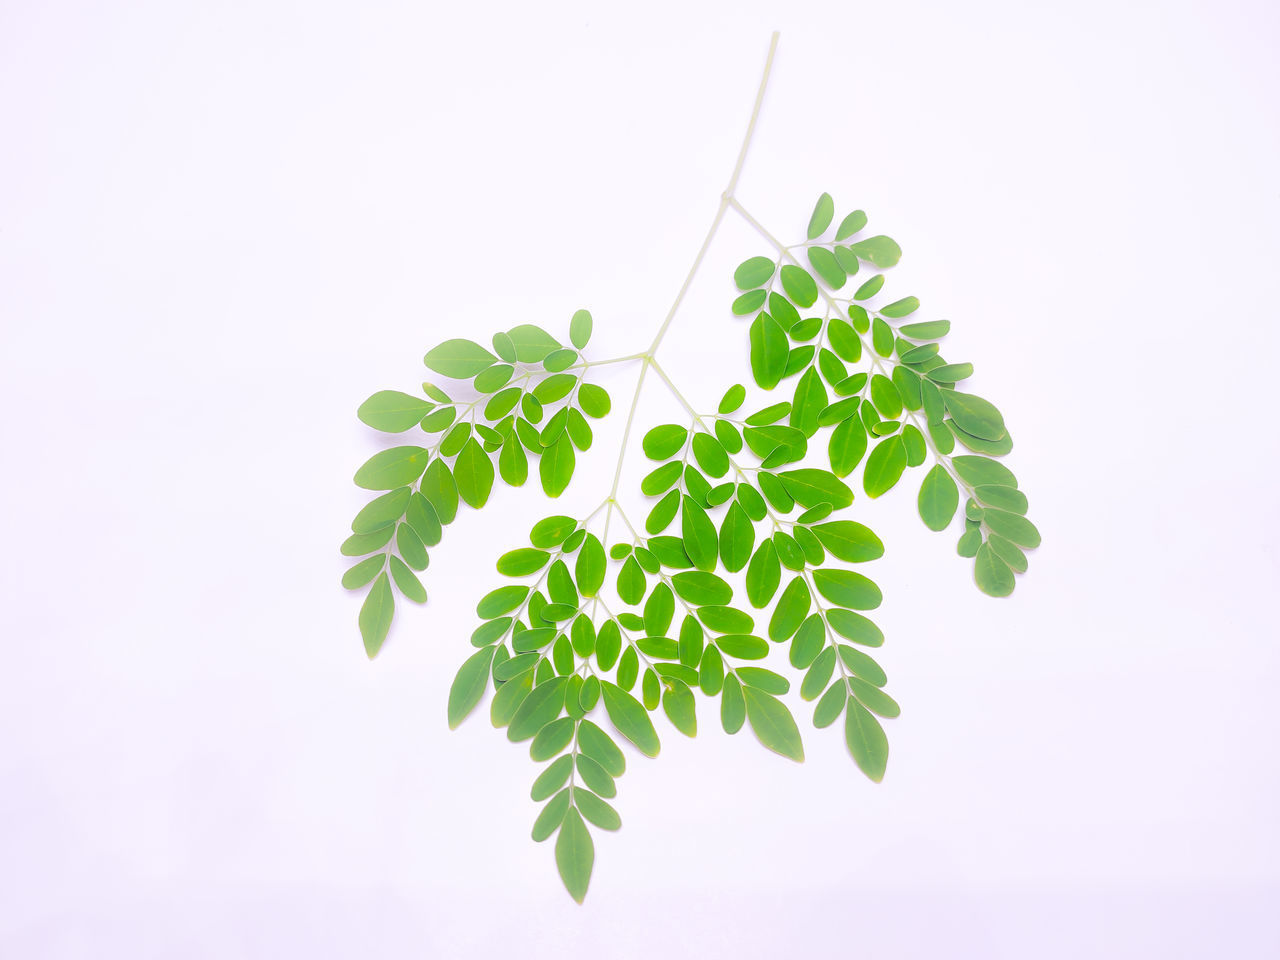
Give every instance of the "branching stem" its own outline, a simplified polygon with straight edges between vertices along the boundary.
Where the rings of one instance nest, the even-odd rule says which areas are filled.
[[[776,31],[772,34],[764,68],[745,135],[730,178],[719,204],[710,227],[668,312],[646,351],[618,360],[641,359],[642,363],[631,405],[627,416],[609,498],[604,529],[605,542],[614,509],[630,434],[646,374],[650,366],[654,366],[666,385],[688,410],[697,416],[672,383],[656,364],[654,357],[702,263],[705,256],[723,221],[726,210],[735,203],[734,196],[759,115],[768,83],[780,34]]]

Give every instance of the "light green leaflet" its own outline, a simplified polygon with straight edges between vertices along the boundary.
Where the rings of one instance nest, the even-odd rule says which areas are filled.
[[[497,361],[497,357],[478,344],[466,339],[454,339],[445,342],[434,348],[425,355],[424,362],[429,368],[444,376],[456,379],[463,379],[473,377]]]
[[[972,563],[975,585],[991,597],[1011,594],[1040,540],[1025,493],[1003,461],[1014,445],[1001,412],[968,386],[975,367],[945,357],[950,321],[933,318],[890,272],[903,252],[895,240],[870,228],[867,213],[840,206],[829,192],[816,197],[800,244],[777,241],[743,207],[730,186],[716,220],[740,215],[764,240],[725,280],[716,356],[693,365],[696,377],[676,387],[657,350],[676,311],[633,354],[601,358],[586,354],[596,334],[593,316],[581,308],[555,333],[531,321],[507,325],[485,339],[468,319],[465,332],[427,351],[422,390],[379,389],[358,406],[357,417],[380,435],[381,446],[354,474],[363,495],[339,551],[351,559],[341,583],[364,594],[357,619],[368,657],[378,655],[389,635],[398,599],[424,603],[451,526],[482,539],[469,513],[504,502],[499,486],[537,485],[524,497],[563,498],[562,514],[500,523],[487,578],[453,577],[479,618],[469,638],[437,636],[464,653],[449,690],[446,717],[451,729],[480,712],[538,766],[530,777],[531,837],[553,843],[561,883],[580,904],[592,883],[596,832],[622,828],[627,748],[657,758],[667,729],[691,738],[715,720],[731,736],[746,729],[764,750],[800,763],[806,754],[794,704],[809,703],[801,720],[823,730],[842,722],[850,761],[872,782],[886,776],[889,743],[884,724],[901,713],[884,669],[871,654],[887,640],[875,618],[883,600],[876,569],[887,547],[865,521],[869,499],[884,496],[907,476],[921,521],[935,532],[958,526],[956,553]],[[598,374],[630,364],[637,379],[631,405],[617,424],[597,424],[613,406]],[[643,389],[657,382],[671,388],[675,423],[645,423],[636,414]],[[580,462],[613,477],[611,488],[570,492]],[[931,589],[923,584],[887,584],[900,604]],[[620,447],[596,460],[598,439],[621,437]]]
[[[418,424],[434,405],[428,401],[399,391],[385,390],[374,394],[361,404],[357,411],[358,417],[366,424],[376,429],[388,432],[402,432]]]

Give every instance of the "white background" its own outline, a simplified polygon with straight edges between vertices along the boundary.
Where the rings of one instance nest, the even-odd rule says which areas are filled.
[[[1277,733],[1275,358],[1280,244],[1279,15],[1274,3],[738,4],[547,5],[9,3],[0,4],[0,418],[4,441],[0,702],[0,953],[14,957],[520,956],[1265,957],[1280,952]],[[562,892],[549,846],[530,842],[532,764],[479,714],[451,735],[443,708],[496,557],[552,506],[536,488],[499,489],[486,510],[462,515],[432,559],[429,607],[402,611],[380,658],[365,660],[337,546],[362,498],[350,474],[381,442],[353,414],[374,389],[415,387],[427,346],[532,320],[561,333],[579,305],[596,314],[596,358],[642,350],[673,299],[727,181],[773,28],[783,40],[739,196],[775,232],[797,241],[818,191],[868,212],[906,251],[889,287],[955,323],[947,356],[977,363],[974,388],[1002,406],[1018,442],[1011,460],[1046,539],[1010,601],[982,598],[949,535],[929,534],[914,515],[914,482],[856,510],[885,537],[882,659],[904,716],[890,724],[890,773],[878,787],[856,773],[836,729],[813,732],[796,696],[809,760],[797,766],[722,732],[706,708],[696,742],[660,723],[662,757],[632,757],[617,800],[624,830],[597,838],[596,870],[585,908]],[[745,328],[726,314],[732,266],[763,246],[730,216],[660,357],[701,408],[747,373]],[[635,367],[606,367],[616,408],[557,510],[587,511],[606,493]],[[654,380],[638,413],[642,428],[674,408]]]

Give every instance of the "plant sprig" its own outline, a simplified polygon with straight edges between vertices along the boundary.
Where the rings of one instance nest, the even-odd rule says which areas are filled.
[[[890,753],[883,722],[900,714],[875,656],[885,637],[870,615],[882,604],[881,588],[860,569],[884,554],[883,542],[852,516],[856,485],[872,499],[892,490],[910,470],[931,463],[920,484],[916,508],[930,530],[945,530],[964,509],[958,553],[973,560],[975,581],[990,596],[1009,595],[1039,538],[1013,474],[999,460],[1013,448],[1003,417],[991,402],[958,388],[974,369],[940,356],[947,320],[916,320],[919,299],[882,293],[902,250],[891,237],[866,234],[868,216],[856,209],[836,223],[834,200],[823,192],[811,212],[803,242],[784,246],[739,202],[736,189],[771,70],[775,33],[742,148],[707,235],[648,349],[609,361],[585,359],[593,318],[584,310],[572,316],[567,347],[538,326],[523,324],[493,336],[492,350],[469,339],[450,339],[426,353],[426,366],[460,386],[423,383],[423,396],[388,390],[373,394],[358,410],[364,423],[390,434],[419,428],[433,440],[380,451],[356,471],[356,485],[381,493],[358,513],[342,553],[360,558],[342,580],[351,589],[370,587],[359,617],[367,654],[377,655],[392,623],[395,593],[421,603],[427,595],[417,576],[463,506],[478,509],[488,503],[496,477],[515,487],[525,482],[535,460],[544,492],[559,497],[594,440],[589,421],[610,413],[610,397],[587,376],[600,363],[640,363],[609,492],[587,517],[546,516],[496,562],[504,581],[479,599],[471,653],[456,674],[447,702],[450,727],[460,724],[492,690],[489,719],[544,767],[533,782],[535,842],[556,837],[554,861],[573,899],[583,902],[595,865],[593,830],[618,830],[622,819],[613,805],[626,762],[620,739],[652,759],[662,745],[651,715],[660,710],[678,733],[697,736],[699,701],[718,701],[719,724],[731,735],[748,726],[764,748],[794,761],[804,760],[803,734],[785,699],[795,682],[818,730],[844,719],[844,742],[854,764],[873,782],[884,778]],[[657,353],[724,218],[731,210],[759,232],[772,249],[738,265],[730,314],[748,318],[749,370],[767,403],[747,410],[747,387],[730,385],[712,414],[698,412],[657,360]],[[648,427],[637,445],[650,464],[638,484],[650,505],[637,525],[617,499],[641,396],[650,369],[683,407],[687,420]],[[609,536],[616,515],[626,533]]]

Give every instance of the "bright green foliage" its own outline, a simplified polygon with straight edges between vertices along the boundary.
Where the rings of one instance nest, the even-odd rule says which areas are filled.
[[[616,488],[590,516],[551,515],[533,524],[528,541],[495,550],[498,582],[481,588],[471,647],[449,690],[447,720],[454,728],[488,699],[488,717],[541,766],[532,784],[534,840],[555,839],[555,863],[568,893],[583,902],[596,858],[593,831],[619,829],[618,782],[626,767],[623,740],[650,759],[660,754],[659,724],[695,738],[701,717],[733,735],[747,727],[764,749],[800,763],[806,753],[793,705],[809,702],[815,729],[842,726],[851,761],[872,782],[886,775],[889,745],[883,722],[901,713],[874,653],[886,638],[871,616],[884,599],[873,570],[886,545],[852,514],[861,497],[882,497],[921,467],[916,509],[930,530],[945,530],[962,511],[958,553],[972,561],[977,586],[992,597],[1009,595],[1041,536],[1027,515],[1028,499],[1000,458],[1013,448],[1004,420],[993,404],[963,387],[974,366],[941,356],[949,321],[919,319],[920,301],[894,292],[888,271],[902,255],[894,239],[864,233],[869,218],[859,209],[839,217],[833,197],[823,192],[813,207],[804,244],[751,257],[737,266],[728,314],[745,318],[747,364],[757,392],[733,383],[710,415],[684,403],[687,419],[644,427],[638,443],[647,461],[635,480],[645,511],[629,517]],[[391,390],[373,394],[359,409],[360,420],[387,434],[422,429],[424,444],[401,443],[374,455],[356,474],[357,485],[378,493],[357,515],[341,553],[354,559],[343,585],[369,591],[358,618],[369,656],[377,653],[392,623],[395,594],[426,600],[418,574],[463,504],[476,510],[490,502],[496,480],[520,486],[535,469],[546,495],[560,496],[592,444],[591,419],[610,412],[609,393],[584,379],[593,318],[579,310],[569,322],[568,346],[530,323],[493,335],[491,349],[469,339],[451,339],[427,353],[427,367],[459,385],[423,384],[424,398]]]
[[[386,432],[403,432],[420,424],[429,445],[403,444],[376,453],[357,470],[354,482],[364,489],[392,491],[374,499],[357,514],[342,552],[348,556],[382,555],[391,575],[375,579],[358,620],[369,657],[379,652],[394,616],[395,596],[391,586],[416,603],[426,601],[426,591],[413,571],[427,568],[427,549],[440,543],[442,527],[455,522],[460,502],[476,510],[488,503],[496,478],[516,487],[527,481],[530,459],[536,460],[543,491],[554,498],[568,489],[580,453],[589,450],[593,435],[585,417],[602,418],[611,408],[607,391],[582,379],[588,369],[579,352],[591,338],[593,320],[587,311],[577,311],[570,322],[571,350],[540,328],[526,323],[494,336],[494,352],[469,339],[451,339],[427,352],[425,363],[432,371],[454,380],[472,380],[461,388],[471,399],[455,399],[435,384],[423,383],[426,400],[393,389],[376,392],[360,406],[358,415],[366,424]],[[344,587],[363,588],[381,568],[365,556],[343,578]]]

